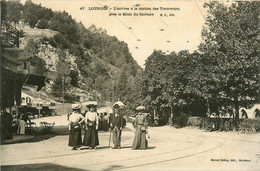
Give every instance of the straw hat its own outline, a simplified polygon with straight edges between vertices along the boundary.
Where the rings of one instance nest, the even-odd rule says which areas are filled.
[[[144,106],[139,106],[135,109],[138,111],[145,111],[146,110]]]
[[[86,105],[88,107],[97,107],[97,102],[95,101],[90,101],[83,104]]]
[[[73,110],[77,110],[81,108],[81,105],[79,104],[72,104],[72,108]]]

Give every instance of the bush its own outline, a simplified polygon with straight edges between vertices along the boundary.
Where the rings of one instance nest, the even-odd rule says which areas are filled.
[[[181,114],[178,116],[173,117],[173,125],[178,128],[181,128],[187,126],[187,124],[189,117],[187,114]]]
[[[37,23],[36,27],[40,29],[48,29],[49,28],[49,24],[48,20],[44,19],[42,19]]]
[[[251,132],[259,132],[260,130],[260,120],[258,119],[244,119],[224,118],[216,118],[196,117],[189,117],[187,122],[187,126],[193,126],[197,127],[211,131],[232,131]]]

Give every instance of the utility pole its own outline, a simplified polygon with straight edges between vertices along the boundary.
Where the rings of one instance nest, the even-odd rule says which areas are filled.
[[[114,100],[114,87],[115,89],[114,84],[114,77],[113,80],[113,85],[112,98],[112,103]]]
[[[62,100],[63,98],[62,104],[63,102],[62,114],[66,113],[64,111],[64,93],[65,85],[64,84],[65,80],[64,75],[63,73],[62,82]]]
[[[41,109],[40,111],[41,106],[40,95],[39,93],[38,96],[38,101],[39,99],[38,106],[39,104],[38,109],[38,118],[40,118]]]

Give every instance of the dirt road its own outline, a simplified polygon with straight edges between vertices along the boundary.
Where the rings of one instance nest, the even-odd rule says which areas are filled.
[[[112,149],[108,147],[109,132],[99,132],[100,145],[98,150],[92,150],[84,149],[80,151],[73,151],[67,146],[68,140],[68,136],[56,136],[44,141],[27,143],[3,145],[1,147],[1,160],[2,170],[58,170],[260,170],[260,134],[240,134],[236,132],[207,132],[194,128],[189,128],[177,129],[166,126],[149,128],[149,133],[151,137],[149,141],[149,149],[145,150],[132,150],[131,147],[134,134],[132,126],[129,124],[122,134],[122,149]]]

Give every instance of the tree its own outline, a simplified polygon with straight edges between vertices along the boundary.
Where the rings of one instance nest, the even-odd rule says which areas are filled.
[[[16,24],[21,20],[22,11],[23,7],[21,3],[18,1],[8,1],[7,6],[7,20],[10,22],[12,22]]]
[[[40,43],[37,41],[31,38],[32,39],[29,39],[24,49],[23,55],[29,59],[30,60],[30,64],[33,66],[33,70],[34,74],[41,75],[43,75],[48,71],[46,67],[46,63],[45,60],[38,57]]]
[[[258,34],[259,28],[260,2],[252,1],[254,2],[240,2],[234,3],[230,6],[226,6],[217,2],[206,3],[205,5],[208,9],[208,15],[206,19],[206,25],[202,31],[203,42],[200,46],[200,51],[202,52],[210,67],[204,67],[206,73],[207,71],[209,80],[214,86],[216,91],[208,92],[210,99],[218,99],[218,105],[226,108],[231,106],[235,111],[236,118],[239,118],[239,107],[245,107],[249,104],[259,102],[259,39]],[[204,84],[204,90],[208,85]]]
[[[162,123],[173,120],[174,118],[175,124],[179,125],[179,121],[189,115],[196,116],[206,116],[207,107],[206,103],[204,99],[201,95],[201,90],[199,85],[201,74],[197,74],[201,72],[200,55],[196,52],[190,54],[188,50],[183,50],[178,53],[173,52],[169,55],[167,55],[161,51],[154,51],[152,55],[148,57],[148,58],[145,64],[145,70],[143,75],[142,92],[143,97],[145,101],[146,106],[151,109],[155,109],[159,115],[159,119],[164,120]]]
[[[79,79],[79,75],[77,70],[71,70],[70,73],[70,77],[71,81],[70,82],[72,86],[76,87],[80,86],[78,84]]]
[[[32,58],[37,56],[39,51],[39,42],[38,42],[32,38],[30,38],[27,42],[26,47],[25,45],[24,51],[28,54],[26,55]]]
[[[165,89],[166,89],[168,85],[167,78],[166,78],[168,71],[169,73],[168,68],[172,68],[172,65],[171,67],[167,67],[169,64],[170,60],[170,56],[166,55],[161,51],[154,51],[152,55],[148,57],[148,58],[145,64],[145,68],[143,76],[143,82],[142,95],[144,99],[144,104],[148,109],[157,111],[160,121],[163,121],[163,123],[167,123],[168,116],[164,115],[170,113],[165,113],[166,109],[168,112],[169,106],[169,101],[171,97],[170,95],[166,93]]]
[[[63,12],[58,12],[54,13],[54,15],[50,21],[50,29],[57,31],[58,31],[70,41],[70,43],[78,43],[80,36],[78,32],[78,28],[75,20],[73,20],[71,16],[67,14],[64,10]]]
[[[47,19],[43,19],[39,20],[39,21],[36,26],[37,28],[42,29],[48,29],[49,28],[49,24]]]
[[[46,67],[46,63],[44,59],[40,58],[37,56],[31,59],[31,64],[35,69],[34,75],[35,74],[43,76],[47,71],[48,71]]]
[[[2,0],[0,3],[1,7],[1,22],[6,21],[7,17],[7,7],[6,0]]]
[[[27,22],[30,26],[32,28],[34,28],[35,24],[36,25],[38,21],[38,15],[39,9],[37,5],[32,3],[32,1],[31,0],[27,0],[25,3],[24,8],[22,15],[22,17],[26,23]]]
[[[64,93],[69,90],[71,80],[70,75],[70,66],[66,60],[67,53],[64,51],[60,49],[57,50],[57,51],[59,59],[56,66],[56,71],[58,75],[57,76],[56,81],[55,79],[52,91],[53,89],[53,94],[58,97],[60,102],[60,97],[64,96],[62,95],[68,95]]]
[[[35,27],[43,29],[51,29],[59,32],[50,38],[43,38],[40,43],[34,40],[29,40],[28,44],[25,50],[26,56],[31,57],[36,68],[38,68],[38,73],[42,73],[45,71],[40,71],[40,66],[44,66],[45,64],[42,60],[38,58],[38,53],[39,45],[43,44],[48,48],[49,43],[54,49],[59,49],[65,53],[57,52],[60,54],[57,66],[58,77],[55,81],[53,92],[56,96],[61,97],[61,88],[64,71],[69,73],[64,76],[71,81],[65,81],[65,90],[71,88],[70,85],[78,87],[85,90],[95,92],[96,94],[104,96],[111,99],[112,95],[111,93],[113,88],[114,88],[118,91],[114,91],[114,97],[120,97],[127,101],[129,100],[128,96],[132,94],[135,90],[131,87],[135,85],[129,83],[129,78],[134,79],[141,71],[141,69],[133,58],[126,43],[118,40],[115,36],[109,36],[105,30],[101,28],[97,28],[93,25],[87,30],[82,23],[78,23],[66,12],[54,12],[50,9],[45,8],[40,5],[33,4],[31,0],[27,0],[22,7],[22,16],[23,21],[29,24],[31,28]],[[126,82],[127,86],[119,85],[117,83],[119,75],[123,69],[127,78]],[[75,63],[71,64],[63,57],[69,55],[75,56]],[[20,14],[18,8],[14,8],[18,11],[12,10],[16,15]],[[15,22],[20,20],[19,16],[12,19],[17,19]],[[72,64],[74,71],[69,71]],[[18,6],[20,3],[12,3]],[[111,86],[113,83],[114,79],[114,87]],[[1,14],[4,12],[2,9]]]

